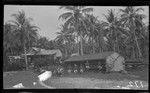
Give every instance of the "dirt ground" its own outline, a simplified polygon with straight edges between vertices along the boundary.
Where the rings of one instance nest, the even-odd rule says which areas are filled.
[[[79,88],[86,89],[84,88],[93,89],[120,89],[120,88],[116,86],[119,86],[124,87],[128,85],[129,85],[129,81],[130,83],[131,81],[133,86],[132,89],[139,89],[141,90],[146,89],[147,91],[148,87],[148,67],[143,67],[145,68],[141,70],[141,69],[132,70],[128,71],[129,74],[114,73],[110,73],[104,74],[99,72],[95,72],[93,71],[87,72],[80,74],[66,74],[61,77],[52,76],[51,78],[44,82],[46,85],[51,86],[57,88]],[[46,87],[41,86],[40,84],[34,85],[30,82],[36,81],[37,80],[37,76],[35,73],[29,72],[17,72],[10,75],[6,75],[6,72],[4,75],[3,82],[4,88],[12,87],[15,83],[16,84],[20,82],[23,82],[23,85],[28,88],[38,88],[42,89]],[[138,88],[134,83],[135,81],[139,81],[138,84]],[[139,85],[141,80],[143,87]]]

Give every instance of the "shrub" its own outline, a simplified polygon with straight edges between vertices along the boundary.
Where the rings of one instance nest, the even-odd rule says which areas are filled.
[[[21,62],[15,62],[11,64],[8,64],[7,71],[16,71],[25,69],[25,65],[26,67],[25,63],[20,61]]]

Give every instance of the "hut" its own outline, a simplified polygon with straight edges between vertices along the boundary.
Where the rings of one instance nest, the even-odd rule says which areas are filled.
[[[33,47],[26,53],[28,54],[26,54],[28,59],[28,63],[32,63],[37,64],[41,66],[45,65],[44,64],[49,65],[56,64],[54,63],[59,63],[61,58],[62,58],[62,54],[60,50],[56,49],[57,50],[47,50],[39,48]],[[21,55],[24,56],[24,55],[25,54]]]
[[[64,64],[66,68],[64,69],[69,70],[70,70],[71,67],[73,71],[75,68],[76,70],[76,64],[78,68],[78,71],[82,70],[80,69],[81,67],[84,68],[84,71],[87,71],[87,69],[97,69],[103,71],[101,72],[118,71],[124,70],[124,64],[123,66],[124,60],[124,58],[122,56],[115,52],[104,52],[102,53],[94,54],[79,56],[78,55],[72,56],[66,60],[65,60]]]

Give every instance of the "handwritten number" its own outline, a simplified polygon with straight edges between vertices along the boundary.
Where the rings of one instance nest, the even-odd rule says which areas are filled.
[[[141,80],[140,83],[140,84],[143,89],[143,84]]]
[[[137,83],[138,81],[133,82],[135,83],[136,87],[138,87],[139,89],[139,87]]]
[[[134,82],[130,81],[128,87],[133,87],[135,83],[135,87],[139,88],[142,87],[143,89],[143,85],[142,81],[136,81]],[[140,87],[139,85],[140,83]]]
[[[136,86],[139,87],[141,86],[143,89],[143,85],[142,81],[137,81],[135,81]],[[140,86],[137,85],[138,82],[139,82]]]
[[[142,87],[143,89],[143,85],[142,81],[136,81],[134,82],[130,81],[128,87],[133,87],[135,84],[135,87],[139,88]],[[140,83],[140,87],[139,85]]]
[[[129,87],[133,87],[133,82],[131,80],[129,83]]]

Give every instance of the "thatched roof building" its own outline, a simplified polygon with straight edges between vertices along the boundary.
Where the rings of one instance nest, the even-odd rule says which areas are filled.
[[[26,56],[27,55],[55,55],[57,57],[62,57],[62,54],[60,50],[59,49],[53,50],[47,50],[39,48],[33,47],[27,52]]]
[[[104,53],[91,54],[87,55],[79,56],[76,55],[69,58],[70,59],[65,60],[65,62],[75,62],[84,61],[97,60],[105,60],[106,58],[107,57],[114,53],[115,52],[102,52]]]

